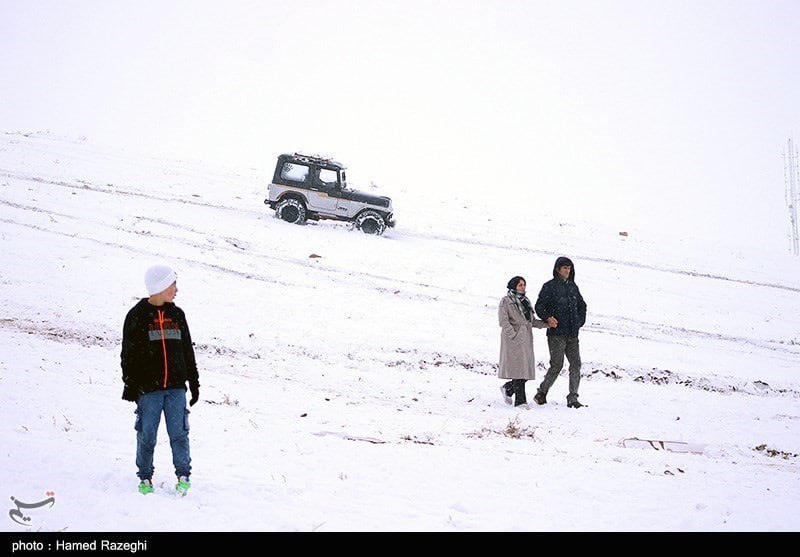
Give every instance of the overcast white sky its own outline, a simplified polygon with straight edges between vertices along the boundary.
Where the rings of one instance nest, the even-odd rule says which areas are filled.
[[[372,179],[387,194],[403,189],[413,194],[459,190],[466,196],[484,195],[487,190],[538,212],[619,222],[620,229],[646,225],[687,235],[714,234],[789,246],[783,155],[788,137],[800,135],[800,79],[796,70],[800,46],[800,3],[792,0],[545,1],[170,1],[0,1],[0,132],[46,130],[174,156],[212,159],[271,171],[277,153],[298,149],[329,154],[349,165],[351,180],[366,184]]]

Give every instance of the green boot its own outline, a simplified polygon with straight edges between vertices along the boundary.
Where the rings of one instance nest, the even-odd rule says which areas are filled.
[[[142,479],[138,487],[138,491],[143,495],[154,492],[152,481],[149,479]]]
[[[176,491],[182,495],[186,495],[186,494],[191,486],[190,479],[186,476],[180,476],[176,484]]]

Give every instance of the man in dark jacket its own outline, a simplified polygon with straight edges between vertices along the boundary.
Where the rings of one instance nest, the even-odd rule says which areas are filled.
[[[140,480],[139,491],[144,494],[153,492],[153,458],[160,418],[163,411],[169,437],[177,481],[176,490],[184,495],[190,486],[189,410],[186,405],[186,384],[188,380],[191,393],[190,407],[199,400],[199,379],[191,337],[184,312],[172,302],[178,291],[176,283],[177,275],[169,267],[158,265],[148,269],[144,277],[149,296],[140,300],[127,314],[124,323],[121,356],[122,375],[124,386],[122,398],[136,403],[136,422],[137,440],[136,463]]]
[[[575,274],[574,265],[570,259],[562,256],[556,259],[553,272],[553,279],[543,284],[534,308],[537,315],[543,320],[548,322],[547,336],[550,355],[550,366],[534,397],[534,401],[541,405],[546,403],[546,395],[562,370],[565,355],[569,363],[569,393],[567,397],[568,408],[579,408],[583,406],[578,400],[581,363],[578,338],[579,330],[585,323],[587,306],[574,280]]]

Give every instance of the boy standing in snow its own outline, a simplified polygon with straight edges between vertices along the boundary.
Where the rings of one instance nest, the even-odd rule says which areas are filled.
[[[567,401],[568,408],[580,408],[584,405],[578,401],[581,363],[578,336],[579,330],[585,323],[587,306],[575,282],[575,272],[573,262],[568,257],[557,257],[554,267],[553,279],[543,284],[534,307],[536,314],[550,325],[547,331],[548,344],[550,355],[550,366],[534,397],[535,403],[542,405],[546,403],[546,396],[562,369],[565,355],[569,363],[569,390]]]
[[[191,393],[190,407],[199,400],[199,378],[190,334],[184,312],[172,302],[177,294],[176,273],[167,266],[158,265],[149,268],[144,275],[149,298],[143,298],[127,313],[124,323],[121,356],[122,375],[124,386],[122,398],[136,403],[136,422],[137,440],[136,463],[140,480],[139,491],[144,494],[153,492],[153,458],[159,424],[162,412],[165,418],[177,479],[176,490],[184,495],[190,486],[189,410],[186,405],[186,384],[188,380]]]

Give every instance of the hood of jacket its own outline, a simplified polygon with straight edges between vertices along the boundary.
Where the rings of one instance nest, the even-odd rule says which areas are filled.
[[[561,256],[556,259],[553,270],[553,278],[559,278],[560,276],[558,273],[558,268],[564,265],[571,265],[571,270],[568,279],[569,280],[574,282],[575,276],[575,268],[573,263],[569,257]]]

